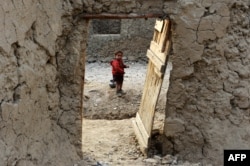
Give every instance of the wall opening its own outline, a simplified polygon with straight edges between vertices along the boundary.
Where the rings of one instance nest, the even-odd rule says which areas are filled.
[[[86,65],[85,74],[85,82],[84,93],[85,103],[83,117],[94,119],[121,119],[134,117],[139,105],[145,77],[148,59],[146,56],[146,52],[153,35],[153,27],[155,22],[155,18],[146,20],[144,19],[109,19],[91,20],[88,31],[88,39],[86,60],[85,67]],[[123,98],[118,99],[115,93],[115,89],[112,89],[108,86],[112,77],[110,62],[114,57],[114,51],[120,50],[124,52],[123,59],[124,63],[130,67],[125,69],[123,89],[127,91],[127,95]],[[115,29],[119,29],[120,33],[118,34],[96,34],[95,30],[95,26],[99,27],[103,25],[106,20],[108,26],[105,28],[110,28],[112,22],[114,23],[113,28]],[[118,106],[120,102],[122,105]],[[141,30],[146,28],[146,30]]]
[[[116,38],[108,35],[104,36],[97,34],[93,27],[97,24],[96,20],[90,20],[89,35],[87,44],[85,68],[85,73],[83,103],[83,122],[82,143],[84,146],[82,149],[83,155],[94,156],[96,160],[106,158],[108,163],[108,155],[104,152],[115,150],[116,154],[112,153],[112,155],[118,158],[127,157],[131,157],[135,155],[142,155],[137,146],[137,141],[134,135],[134,131],[132,127],[132,123],[130,118],[134,117],[139,108],[147,69],[148,58],[146,56],[146,52],[149,47],[150,42],[153,38],[154,25],[156,18],[153,18],[148,20],[142,19],[120,19],[120,32]],[[109,83],[112,78],[111,67],[109,63],[112,59],[116,50],[120,50],[124,52],[124,63],[130,66],[129,68],[125,69],[124,83],[123,88],[126,93],[123,97],[116,97],[115,89],[109,88]],[[163,126],[165,115],[166,94],[162,93],[162,99],[159,100],[156,117],[160,119],[153,127],[163,128]],[[130,52],[135,51],[128,45],[130,44],[134,45],[138,42],[138,38],[145,43],[144,46],[139,48],[141,56],[130,55]],[[147,27],[144,33],[150,32],[151,33],[150,37],[145,38],[145,34],[140,34],[134,38],[133,33],[137,34],[138,31],[143,32],[142,27]],[[135,152],[130,154],[124,154],[124,151],[120,153],[116,151],[118,148],[129,149]],[[98,40],[107,46],[99,48]],[[160,153],[155,147],[152,153]],[[123,144],[123,147],[115,147],[118,145]],[[121,42],[125,37],[127,41]],[[137,21],[139,25],[134,25]],[[103,18],[101,22],[106,21]],[[131,26],[137,30],[131,29]]]

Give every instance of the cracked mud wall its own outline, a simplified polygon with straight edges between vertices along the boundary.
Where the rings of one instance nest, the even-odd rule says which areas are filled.
[[[73,9],[70,4],[62,1],[8,1],[0,0],[1,31],[0,50],[0,152],[0,165],[14,165],[18,166],[27,165],[70,165],[75,161],[80,159],[79,155],[79,151],[76,147],[77,143],[81,136],[80,116],[79,109],[80,102],[79,87],[75,87],[75,82],[83,76],[83,71],[78,71],[83,66],[80,62],[80,53],[84,48],[80,41],[85,35],[79,35],[81,39],[75,38],[73,46],[67,43],[67,39],[83,31],[79,28],[72,31],[72,16]],[[71,100],[72,94],[77,99]],[[71,48],[64,48],[65,45]]]
[[[180,0],[176,9],[171,11],[171,18],[173,21],[173,32],[172,36],[173,46],[170,60],[173,64],[173,69],[171,74],[170,85],[167,98],[165,129],[166,140],[164,150],[169,153],[179,154],[181,158],[194,161],[203,161],[204,164],[212,163],[216,165],[223,165],[223,149],[250,149],[250,143],[249,116],[250,110],[250,30],[250,0],[235,1],[227,0],[218,1],[212,0],[188,1]]]
[[[148,58],[145,56],[148,48],[153,37],[154,26],[156,18],[151,18],[147,19],[124,19],[120,20],[116,19],[116,21],[120,21],[120,26],[114,26],[106,27],[110,29],[110,28],[114,27],[120,30],[120,32],[116,34],[96,34],[93,29],[99,26],[90,22],[90,26],[89,31],[90,32],[88,40],[87,54],[86,58],[87,62],[92,62],[99,61],[107,63],[113,58],[115,50],[122,50],[124,53],[124,60],[132,61],[147,62]],[[107,18],[106,20],[101,20],[107,22]]]
[[[106,0],[95,2],[91,0],[81,1],[69,1],[65,0],[47,1],[37,1],[33,0],[21,1],[8,1],[0,0],[0,32],[1,36],[0,45],[0,152],[0,165],[14,165],[18,166],[27,165],[71,165],[80,160],[81,152],[81,111],[82,85],[84,78],[84,54],[86,47],[88,24],[88,20],[82,20],[78,17],[81,12],[94,13],[106,12],[115,13],[126,13],[133,12],[138,13],[153,10],[161,10],[162,0],[155,4],[145,4],[139,1],[106,1]]]

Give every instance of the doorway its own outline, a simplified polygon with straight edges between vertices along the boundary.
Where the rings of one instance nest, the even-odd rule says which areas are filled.
[[[86,69],[84,88],[84,103],[90,101],[91,106],[84,104],[83,121],[83,145],[93,145],[83,147],[83,154],[87,156],[91,156],[100,162],[116,164],[133,163],[135,159],[142,157],[143,155],[140,151],[137,140],[134,134],[134,130],[131,122],[131,118],[135,117],[136,113],[139,109],[141,101],[144,83],[147,71],[147,65],[148,61],[140,61],[141,64],[135,61],[125,60],[125,63],[129,63],[130,69],[125,69],[126,73],[124,83],[124,90],[128,92],[123,98],[119,98],[115,95],[115,91],[108,86],[109,81],[111,78],[111,69],[108,63],[112,56],[101,61],[102,58],[92,59],[86,59],[85,69]],[[160,115],[161,120],[164,120],[164,110],[162,116]],[[129,84],[133,86],[133,91],[129,86]],[[119,103],[125,103],[122,107]],[[164,121],[161,121],[163,127]],[[104,98],[108,99],[103,102]],[[99,81],[94,83],[94,80]],[[147,50],[148,46],[144,48]],[[145,54],[144,57],[148,59]],[[94,112],[96,114],[90,114]],[[115,111],[118,113],[113,113]]]

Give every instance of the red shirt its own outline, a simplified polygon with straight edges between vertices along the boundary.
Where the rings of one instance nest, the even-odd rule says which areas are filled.
[[[115,75],[122,75],[126,72],[124,72],[124,68],[128,67],[125,65],[124,64],[122,60],[123,59],[113,59],[110,63],[112,67],[112,74]]]

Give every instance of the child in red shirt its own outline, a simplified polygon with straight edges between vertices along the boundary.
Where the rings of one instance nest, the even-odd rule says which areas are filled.
[[[116,52],[115,53],[115,57],[110,63],[112,67],[112,71],[113,79],[116,83],[116,85],[117,95],[120,96],[124,94],[126,93],[122,90],[122,88],[124,77],[124,68],[128,68],[130,67],[124,64],[122,59],[123,53],[122,51],[118,51]]]

